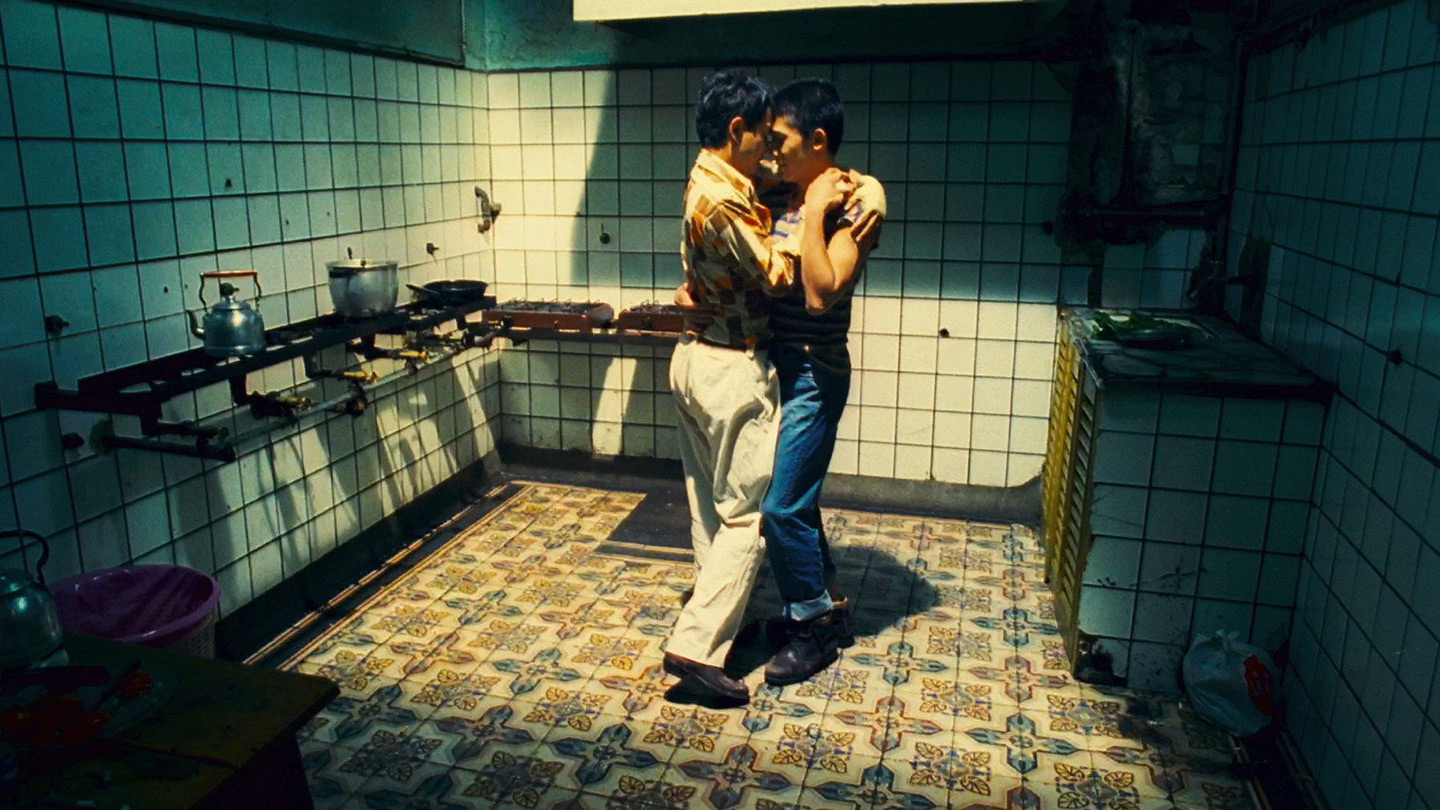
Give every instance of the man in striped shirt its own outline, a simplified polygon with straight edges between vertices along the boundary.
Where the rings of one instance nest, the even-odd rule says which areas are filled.
[[[819,79],[800,79],[777,92],[771,145],[782,178],[796,187],[787,212],[775,222],[774,234],[799,243],[802,285],[775,300],[771,310],[771,359],[778,373],[783,414],[770,489],[762,504],[763,527],[770,563],[783,599],[790,632],[788,642],[765,667],[766,681],[777,686],[799,682],[824,669],[838,657],[838,649],[853,642],[849,604],[833,585],[836,571],[822,525],[818,503],[849,389],[850,359],[847,345],[853,292],[867,256],[876,243],[885,209],[884,190],[874,178],[840,170],[834,159],[844,132],[843,104],[832,83]]]

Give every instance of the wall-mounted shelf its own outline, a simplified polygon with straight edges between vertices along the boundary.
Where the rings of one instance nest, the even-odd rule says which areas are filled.
[[[344,345],[368,361],[384,357],[405,360],[412,371],[431,357],[427,346],[387,349],[375,347],[375,336],[426,333],[454,321],[459,337],[433,340],[452,352],[489,344],[497,330],[491,323],[470,323],[466,317],[495,305],[493,297],[485,296],[462,304],[440,307],[405,304],[389,314],[361,319],[348,319],[330,314],[267,330],[265,351],[237,358],[217,358],[195,349],[81,378],[73,390],[65,390],[52,380],[35,385],[36,407],[138,416],[144,438],[105,436],[105,445],[230,461],[235,458],[235,441],[218,428],[162,421],[162,405],[170,399],[214,385],[228,383],[236,406],[249,406],[256,417],[292,417],[313,404],[296,397],[250,391],[245,381],[251,372],[304,357],[308,377],[347,380],[352,393],[330,407],[354,414],[363,411],[365,386],[381,382],[375,375],[361,372],[321,369],[317,356],[327,348]],[[182,436],[189,442],[159,440],[155,436]]]
[[[516,345],[532,340],[657,346],[673,344],[682,329],[683,313],[673,305],[645,304],[623,310],[617,318],[612,307],[601,302],[508,301],[484,313],[484,320],[496,328],[498,336],[506,337]]]
[[[673,345],[679,336],[679,332],[600,329],[592,331],[584,331],[536,327],[530,328],[502,325],[496,335],[507,338],[517,345],[534,340],[547,340],[561,342],[583,342],[595,344],[657,346]]]

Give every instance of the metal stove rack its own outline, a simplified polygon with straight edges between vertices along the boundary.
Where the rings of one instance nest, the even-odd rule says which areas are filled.
[[[468,322],[467,316],[495,306],[495,299],[489,296],[444,308],[406,303],[389,314],[362,319],[346,319],[331,313],[266,331],[266,350],[238,358],[215,358],[198,348],[81,378],[73,390],[64,390],[54,381],[35,384],[36,407],[138,416],[143,436],[182,436],[192,440],[190,444],[120,436],[105,436],[106,445],[231,461],[237,453],[220,430],[185,422],[162,422],[162,405],[170,399],[214,385],[228,382],[235,405],[248,405],[257,416],[293,416],[296,406],[281,396],[248,391],[247,374],[297,358],[313,358],[326,348],[345,344],[368,359],[385,354],[374,349],[374,337],[381,334],[398,335],[428,331],[452,321],[463,335],[455,345],[459,349],[488,345],[498,331],[493,324]],[[352,378],[352,385],[363,399],[363,388]]]

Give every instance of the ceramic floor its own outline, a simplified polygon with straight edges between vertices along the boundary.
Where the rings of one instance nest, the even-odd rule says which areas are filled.
[[[1170,701],[1075,683],[1055,631],[1051,595],[1042,583],[1038,540],[1025,528],[848,511],[827,512],[827,528],[856,610],[858,642],[834,665],[807,683],[778,689],[763,685],[764,638],[747,638],[736,661],[755,697],[746,708],[718,710],[668,699],[660,647],[691,575],[688,566],[594,553],[595,548],[641,501],[639,494],[551,485],[526,485],[518,494],[286,664],[336,680],[343,694],[303,730],[301,744],[317,807],[410,810],[482,807],[561,808],[968,808],[1123,810],[1135,808],[1252,808],[1251,787],[1230,775],[1231,740]],[[774,615],[779,604],[767,572],[751,604],[754,616]]]

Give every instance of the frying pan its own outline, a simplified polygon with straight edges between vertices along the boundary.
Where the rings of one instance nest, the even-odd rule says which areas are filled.
[[[417,294],[422,302],[445,306],[451,306],[471,302],[483,296],[488,286],[487,282],[479,280],[460,279],[458,280],[447,280],[433,281],[423,285],[407,284],[409,288]]]

